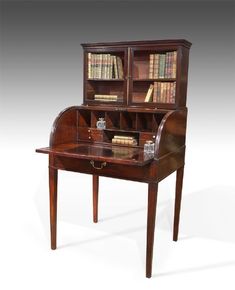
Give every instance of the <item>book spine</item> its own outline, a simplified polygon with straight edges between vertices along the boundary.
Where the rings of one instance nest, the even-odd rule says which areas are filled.
[[[159,78],[164,78],[165,63],[165,58],[166,58],[165,54],[160,54],[159,61]]]
[[[101,95],[95,94],[94,97],[96,99],[100,99],[113,100],[117,100],[118,98],[118,96],[116,95]]]
[[[165,83],[161,83],[161,102],[164,103],[165,103]]]
[[[137,141],[135,139],[131,140],[124,139],[114,138],[113,137],[112,142],[113,144],[128,145],[133,145],[131,146],[135,145],[133,146],[137,145]]]
[[[114,134],[114,138],[117,139],[131,140],[134,140],[134,137],[129,136],[115,135]]]
[[[103,54],[102,65],[102,79],[106,79],[106,67],[107,55],[105,54]]]
[[[99,70],[100,56],[98,53],[96,56],[96,78],[99,79]]]
[[[102,73],[103,69],[103,54],[100,54],[100,61],[99,74],[99,78],[102,79],[102,77],[103,71]]]
[[[107,58],[106,69],[106,79],[109,79],[109,73],[110,59],[110,54],[107,54]]]
[[[107,54],[106,58],[107,56],[106,61],[106,79],[109,79],[109,54]]]
[[[171,83],[169,82],[167,82],[166,85],[166,102],[169,103],[170,103],[170,87]]]
[[[110,67],[110,78],[113,79],[114,77],[114,59],[112,55],[111,54],[110,60],[110,64],[111,62]]]
[[[153,88],[154,88],[153,84],[150,85],[145,98],[144,102],[151,102],[153,92]]]
[[[109,79],[109,68],[110,56],[111,55],[107,54],[107,58],[106,67],[106,79]]]
[[[100,75],[101,61],[101,57],[100,59],[101,54],[98,54],[97,57],[97,78],[100,79]]]
[[[159,82],[155,82],[156,86],[156,102],[159,103],[160,101],[160,83]]]
[[[91,78],[94,78],[94,54],[91,54]]]
[[[114,75],[114,57],[115,56],[111,55],[111,79],[115,78]]]
[[[159,78],[159,60],[160,56],[159,54],[155,54],[154,57],[154,71],[153,75],[154,73],[153,78],[155,79]]]
[[[167,92],[168,94],[167,90],[168,88],[168,84],[166,81],[164,84],[164,102],[167,103],[168,103],[168,98],[167,100],[168,97]]]
[[[164,103],[167,103],[167,87],[168,83],[166,81],[164,84]]]
[[[123,79],[123,70],[122,61],[120,57],[117,57],[118,70],[118,74],[120,79]]]
[[[87,64],[88,70],[88,79],[92,78],[91,77],[91,53],[88,53],[87,56],[87,60],[88,66]]]
[[[112,141],[113,145],[114,143],[115,145],[117,140],[113,138]]]
[[[117,56],[112,56],[113,60],[113,76],[116,80],[118,77],[117,72],[116,57]]]
[[[103,58],[103,54],[100,54],[99,61],[99,78],[102,79],[102,66]]]
[[[111,95],[99,94],[95,94],[95,96],[109,97],[112,96],[113,97],[117,97],[117,95]]]
[[[162,84],[164,84],[160,82],[160,84],[159,82],[160,86],[159,99],[160,103],[163,103],[163,88]]]
[[[97,80],[99,77],[99,54],[96,54],[95,61],[95,74]]]
[[[168,83],[166,82],[164,82],[164,103],[167,103],[167,89]]]
[[[165,64],[164,77],[167,78],[169,77],[169,52],[167,52],[165,58]]]
[[[177,64],[177,51],[175,51],[173,52],[172,61],[172,78],[176,78]]]
[[[153,77],[154,63],[154,54],[150,54],[149,59],[149,78],[152,79]]]
[[[106,79],[109,79],[110,77],[110,54],[107,54],[107,66],[106,75]]]
[[[100,79],[101,79],[101,73],[102,67],[101,69],[102,63],[102,54],[98,54],[97,57],[98,61],[97,66],[97,78]]]
[[[96,101],[105,102],[117,102],[117,100],[113,99],[108,99],[98,98],[93,99]]]
[[[95,99],[95,101],[104,102],[117,102],[117,100],[111,99],[110,100],[104,99],[100,98],[102,99]]]
[[[169,67],[169,78],[172,78],[173,64],[173,52],[170,52],[170,56]]]
[[[96,62],[95,60],[96,66],[95,64],[96,70],[96,74],[95,72],[97,80],[99,77],[99,54],[96,54]]]
[[[96,78],[96,54],[94,54],[93,57],[93,78]]]
[[[96,55],[92,54],[91,64],[92,74],[92,78],[94,78],[95,62],[95,56]]]
[[[172,92],[173,84],[171,81],[169,84],[169,103],[172,103]]]
[[[111,79],[112,77],[112,58],[110,54],[109,53],[108,62],[108,79]]]
[[[100,74],[100,78],[103,79],[104,71],[104,54],[102,54],[101,59],[101,63]]]
[[[159,83],[155,82],[154,83],[153,96],[153,102],[155,102],[156,104],[157,100],[157,84]]]
[[[169,52],[169,59],[168,74],[168,78],[171,78],[172,76],[172,55],[173,57],[172,52]]]
[[[174,82],[172,88],[172,92],[171,103],[175,103],[176,88],[176,82]]]
[[[122,80],[124,76],[123,63],[122,65],[122,60],[120,57],[120,66],[121,74],[121,78]]]
[[[174,84],[172,81],[170,84],[169,97],[169,103],[172,103],[173,99],[173,88]]]

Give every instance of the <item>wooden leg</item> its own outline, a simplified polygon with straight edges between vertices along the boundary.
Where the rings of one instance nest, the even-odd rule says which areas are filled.
[[[181,204],[182,190],[183,178],[184,170],[184,166],[177,170],[176,177],[176,181],[175,198],[175,202],[174,219],[174,223],[173,236],[173,240],[176,241],[178,240],[178,231],[179,227],[180,211]]]
[[[97,175],[93,175],[93,222],[96,223],[98,222],[98,198],[99,182],[99,176]]]
[[[147,238],[146,259],[146,278],[150,278],[152,274],[152,264],[153,252],[154,238],[155,222],[156,214],[157,196],[158,184],[156,183],[149,183],[148,186],[148,203],[147,224]]]
[[[49,167],[49,181],[50,201],[50,221],[51,241],[51,249],[55,250],[56,248],[56,244],[57,218],[57,184],[58,170],[51,167]]]

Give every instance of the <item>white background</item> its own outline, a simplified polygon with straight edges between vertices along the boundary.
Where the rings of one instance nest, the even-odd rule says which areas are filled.
[[[153,17],[148,27],[148,16],[158,8],[140,5],[133,15],[142,15],[145,10],[145,27],[138,21],[128,27],[129,19],[128,12],[121,14],[125,28],[121,29],[111,21],[109,27],[111,31],[103,31],[106,26],[98,21],[87,25],[86,13],[91,7],[56,4],[50,6],[9,6],[4,15],[5,25],[3,90],[1,95],[0,118],[1,133],[0,138],[1,149],[0,154],[0,289],[73,289],[169,289],[173,287],[183,289],[235,289],[235,233],[234,138],[234,40],[231,36],[234,31],[234,21],[231,17],[234,6],[226,4],[187,6],[177,3],[174,10],[176,14],[182,12],[181,22],[175,22],[157,31],[163,20]],[[78,43],[90,41],[167,38],[172,38],[172,34],[176,38],[186,38],[193,43],[190,58],[188,101],[189,111],[186,160],[179,239],[178,243],[172,242],[172,230],[175,174],[159,184],[153,267],[153,278],[145,279],[145,258],[147,185],[133,182],[104,178],[100,178],[99,224],[92,224],[92,199],[91,176],[59,171],[58,212],[58,250],[50,251],[49,230],[48,163],[47,156],[35,153],[35,148],[47,146],[51,125],[59,111],[70,105],[79,105],[82,101],[82,51]],[[162,4],[161,16],[169,12],[169,7]],[[107,3],[97,11],[106,11]],[[117,11],[126,11],[121,3]]]

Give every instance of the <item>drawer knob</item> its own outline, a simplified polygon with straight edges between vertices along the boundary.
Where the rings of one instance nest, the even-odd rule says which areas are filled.
[[[91,164],[93,168],[100,170],[104,167],[106,166],[106,162],[102,162],[100,167],[95,166],[95,162],[92,160],[91,159],[90,164]]]

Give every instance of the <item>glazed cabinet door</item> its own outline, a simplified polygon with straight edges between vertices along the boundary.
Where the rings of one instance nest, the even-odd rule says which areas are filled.
[[[177,81],[179,65],[178,58],[179,60],[179,48],[176,46],[165,47],[161,45],[157,46],[134,47],[130,48],[129,57],[129,78],[128,104],[134,106],[172,109],[176,107],[177,87]]]
[[[89,105],[99,105],[122,106],[127,104],[127,88],[128,54],[128,49],[121,47],[101,47],[97,48],[88,48],[84,50],[84,104]]]

